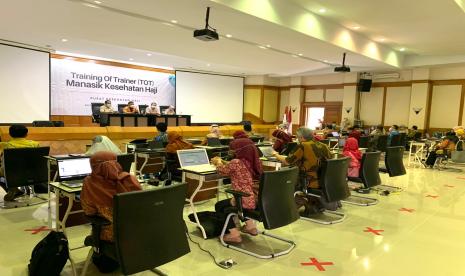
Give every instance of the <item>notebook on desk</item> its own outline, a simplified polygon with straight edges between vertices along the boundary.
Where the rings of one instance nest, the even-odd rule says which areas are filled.
[[[91,174],[90,157],[83,157],[81,158],[65,159],[57,161],[58,165],[58,174],[61,184],[71,188],[77,188],[82,186],[83,180],[85,177]]]
[[[177,154],[181,168],[181,169],[198,173],[207,173],[216,171],[216,167],[210,164],[209,159],[207,153],[205,149],[190,149],[188,150],[177,150]]]

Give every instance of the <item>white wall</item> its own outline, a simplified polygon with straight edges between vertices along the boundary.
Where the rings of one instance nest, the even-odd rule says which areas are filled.
[[[382,112],[384,92],[384,88],[380,87],[371,88],[371,92],[361,93],[361,104],[360,117],[363,121],[365,125],[377,125],[381,123],[382,119]]]
[[[452,128],[458,124],[458,117],[460,105],[461,93],[462,85],[443,85],[439,86],[435,86],[433,87],[431,108],[430,125],[431,128]]]
[[[326,102],[342,102],[344,98],[344,89],[327,89],[326,92]]]
[[[310,90],[306,90],[305,97],[305,102],[324,102],[324,90],[322,89],[312,89]]]
[[[410,105],[411,91],[411,87],[388,87],[386,97],[386,104],[384,125],[388,126],[393,124],[409,126],[409,115]]]

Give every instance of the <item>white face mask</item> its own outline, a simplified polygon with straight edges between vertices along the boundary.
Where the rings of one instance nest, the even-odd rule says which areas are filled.
[[[111,107],[111,103],[107,103],[106,106],[107,107]]]
[[[158,106],[156,105],[151,105],[151,108],[154,109]]]

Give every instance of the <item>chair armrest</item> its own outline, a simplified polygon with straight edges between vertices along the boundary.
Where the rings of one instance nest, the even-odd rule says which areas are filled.
[[[103,226],[112,224],[111,223],[111,222],[104,218],[100,216],[95,215],[89,216],[86,215],[86,217],[92,225],[99,226]]]
[[[237,190],[229,189],[225,189],[225,192],[228,193],[233,194],[231,195],[242,197],[248,197],[251,195],[248,193],[242,192]]]
[[[236,202],[236,206],[238,210],[238,216],[241,221],[245,221],[245,219],[243,213],[242,201],[242,197],[249,197],[250,195],[251,194],[247,193],[231,189],[225,189],[225,192],[228,193],[232,194],[234,197]]]

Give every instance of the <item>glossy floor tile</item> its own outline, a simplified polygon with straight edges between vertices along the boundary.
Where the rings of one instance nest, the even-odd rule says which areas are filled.
[[[192,239],[211,252],[219,262],[230,257],[238,264],[227,270],[217,267],[209,255],[199,249],[196,244],[190,243],[191,253],[159,268],[164,272],[173,275],[341,275],[465,275],[465,173],[457,171],[440,171],[427,169],[411,168],[404,176],[392,178],[382,174],[383,183],[400,187],[404,190],[384,197],[375,193],[367,195],[381,200],[377,206],[362,207],[344,204],[342,209],[347,215],[347,219],[339,224],[325,226],[306,221],[300,220],[291,225],[271,232],[295,241],[297,246],[290,254],[270,260],[262,260],[222,247],[217,239],[204,240],[200,238],[195,226],[188,224]],[[0,209],[0,275],[27,275],[27,265],[33,247],[45,236],[47,232],[32,233],[24,229],[32,229],[47,225],[47,203],[39,206],[6,210]],[[281,243],[272,242],[266,237],[245,238],[245,246],[251,246],[261,250],[283,248]],[[89,233],[90,227],[86,225],[68,228],[70,247],[78,247],[82,245],[83,237]],[[88,252],[88,247],[71,251],[79,271]],[[198,210],[212,210],[215,199],[198,206]],[[91,264],[87,275],[101,275]],[[69,262],[61,275],[72,275]],[[137,275],[153,275],[153,272],[144,272]],[[189,211],[186,207],[184,214],[187,218]]]

